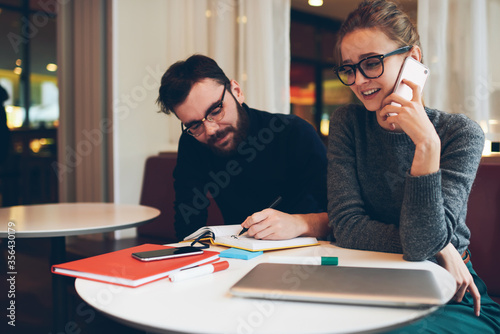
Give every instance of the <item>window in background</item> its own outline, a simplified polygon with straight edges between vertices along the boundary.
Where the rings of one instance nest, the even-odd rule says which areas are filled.
[[[291,10],[291,30],[290,34],[291,54],[290,86],[291,106],[291,112],[308,121],[316,128],[325,142],[328,136],[329,120],[331,113],[340,106],[354,101],[354,95],[348,87],[342,85],[333,72],[335,61],[333,52],[336,41],[336,34],[340,26],[340,22],[324,17],[317,16],[298,11]]]
[[[316,94],[315,77],[315,67],[310,64],[304,64],[300,62],[291,62],[290,79],[290,95],[291,113],[296,115],[304,119],[317,128],[315,117]]]
[[[322,77],[323,93],[323,107],[321,115],[320,127],[320,131],[323,136],[328,137],[329,129],[330,115],[339,107],[354,102],[356,99],[350,88],[342,84],[338,79],[332,68],[328,67],[328,68],[323,69]]]
[[[56,127],[59,115],[58,100],[56,48],[56,1],[0,0],[0,50],[0,83],[9,93],[10,98],[6,103],[8,125],[11,129],[22,128]]]
[[[20,87],[21,59],[21,53],[13,47],[10,42],[9,37],[13,37],[12,34],[20,30],[21,12],[10,10],[0,7],[0,39],[0,71],[0,85],[7,91],[9,98],[5,103],[9,128],[20,127],[23,121],[21,107],[20,108],[21,99]]]
[[[8,126],[10,130],[9,152],[8,159],[0,165],[0,206],[6,206],[58,202],[58,186],[57,175],[51,166],[57,159],[57,130],[59,115],[56,50],[56,14],[58,0],[0,0],[0,84],[8,91],[9,99],[5,102]]]
[[[31,102],[29,113],[29,123],[31,127],[57,127],[58,123],[59,113],[57,75],[56,47],[55,43],[56,39],[56,19],[54,15],[45,15],[37,13],[30,15],[32,21],[37,22],[36,16],[40,20],[40,24],[45,23],[32,38],[30,50],[31,55],[30,59],[31,65],[30,82]]]

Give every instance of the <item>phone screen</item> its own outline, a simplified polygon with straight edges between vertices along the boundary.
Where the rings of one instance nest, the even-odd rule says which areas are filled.
[[[429,73],[429,69],[424,65],[418,61],[411,57],[407,57],[404,62],[401,69],[397,80],[395,85],[394,92],[407,100],[411,100],[413,96],[413,92],[410,87],[402,83],[403,78],[417,84],[422,91]],[[399,104],[396,105],[400,106]]]
[[[186,247],[169,248],[158,250],[133,253],[132,252],[132,256],[137,259],[143,261],[152,261],[172,258],[186,256],[194,255],[203,253],[203,250],[199,248],[188,246],[184,246]]]

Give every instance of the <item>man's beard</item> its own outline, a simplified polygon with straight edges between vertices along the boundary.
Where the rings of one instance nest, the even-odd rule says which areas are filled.
[[[247,114],[242,105],[239,104],[235,99],[238,115],[238,119],[236,127],[230,126],[224,128],[218,131],[212,136],[208,140],[206,145],[217,155],[222,156],[228,156],[233,155],[240,143],[247,137],[249,125],[249,119]],[[219,147],[214,144],[220,139],[224,137],[231,132],[233,133],[233,137],[231,141],[224,147]]]

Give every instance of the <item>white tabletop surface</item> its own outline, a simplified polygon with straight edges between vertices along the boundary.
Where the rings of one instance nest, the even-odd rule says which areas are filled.
[[[0,237],[7,237],[10,226],[15,232],[16,237],[53,237],[106,232],[138,226],[155,218],[160,214],[159,210],[147,206],[107,203],[55,203],[57,204],[28,205],[0,208]]]
[[[228,258],[230,265],[227,270],[189,280],[173,283],[165,279],[148,284],[138,288],[129,288],[82,279],[76,279],[75,286],[78,293],[88,304],[121,322],[140,329],[157,332],[219,333],[348,333],[372,331],[401,325],[429,314],[438,308],[415,309],[355,306],[285,301],[273,301],[233,297],[228,293],[229,288],[258,263],[265,262],[269,255],[304,256],[339,256],[339,265],[346,266],[426,269],[432,271],[440,285],[443,303],[451,298],[455,291],[455,280],[445,269],[431,262],[407,262],[402,259],[402,255],[344,249],[322,241],[321,246],[317,246],[270,252],[248,261]],[[223,247],[212,247],[211,250],[223,250]]]

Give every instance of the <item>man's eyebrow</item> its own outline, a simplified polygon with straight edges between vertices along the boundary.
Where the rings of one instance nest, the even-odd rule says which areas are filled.
[[[183,125],[187,128],[189,128],[199,122],[201,121],[192,121],[187,123],[186,123]]]
[[[212,103],[207,109],[205,113],[204,119],[205,118],[216,108],[216,107],[220,105],[220,101],[215,101],[217,102]],[[188,128],[192,126],[197,123],[201,122],[201,120],[195,120],[184,124],[186,128]]]
[[[220,102],[222,101],[218,100],[208,107],[205,113],[205,117],[206,117],[216,108],[222,103]]]

